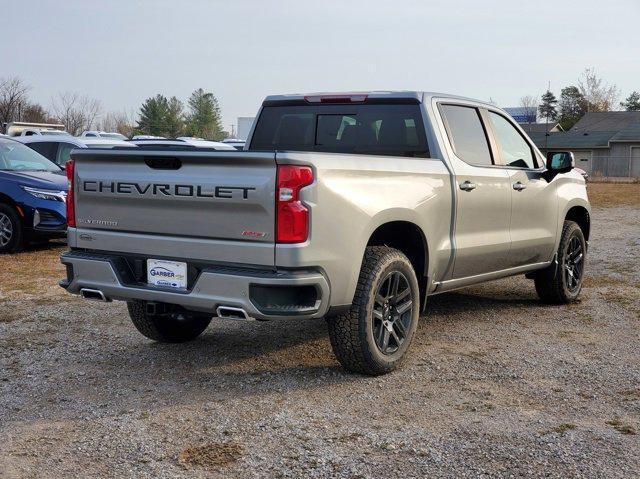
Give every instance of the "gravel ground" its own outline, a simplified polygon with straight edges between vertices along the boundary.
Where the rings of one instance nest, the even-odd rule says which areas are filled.
[[[640,208],[634,205],[595,209],[587,280],[580,303],[555,308],[538,303],[532,283],[520,276],[431,298],[428,314],[422,318],[407,367],[386,377],[368,378],[344,373],[333,358],[324,321],[249,323],[216,320],[199,340],[185,345],[156,345],[135,332],[122,303],[88,303],[68,295],[54,285],[62,273],[56,262],[61,246],[0,259],[2,270],[13,267],[35,276],[22,285],[0,286],[0,478],[8,477],[186,477],[479,477],[640,477],[640,458]],[[38,275],[43,262],[50,262],[51,273]]]

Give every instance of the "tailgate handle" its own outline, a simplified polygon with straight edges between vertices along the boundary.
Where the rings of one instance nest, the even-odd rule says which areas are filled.
[[[178,158],[172,157],[149,157],[145,159],[145,164],[151,168],[155,169],[170,170],[178,170],[181,166],[181,162]]]

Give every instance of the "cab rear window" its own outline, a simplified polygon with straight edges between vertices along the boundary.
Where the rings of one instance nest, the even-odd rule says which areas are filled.
[[[250,149],[260,151],[288,150],[293,151],[312,151],[414,157],[429,157],[429,152],[419,104],[341,104],[339,105],[301,105],[265,106],[257,122]]]

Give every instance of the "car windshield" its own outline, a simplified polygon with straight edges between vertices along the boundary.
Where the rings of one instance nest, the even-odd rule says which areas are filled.
[[[40,154],[28,147],[15,141],[0,138],[0,170],[19,171],[46,171],[57,172],[62,170],[59,167]]]

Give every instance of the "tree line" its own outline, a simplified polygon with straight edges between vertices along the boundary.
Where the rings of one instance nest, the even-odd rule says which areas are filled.
[[[144,134],[174,138],[180,136],[193,136],[213,140],[221,140],[229,135],[223,130],[219,103],[213,93],[200,88],[194,91],[185,104],[175,96],[168,98],[160,94],[146,99],[140,107],[137,116],[130,112],[105,112],[99,100],[69,92],[61,93],[52,99],[48,109],[29,98],[30,87],[20,77],[0,78],[0,125],[16,121],[39,123],[58,123],[64,125],[66,131],[75,136],[86,130],[116,131],[128,137],[138,134]]]
[[[587,112],[615,111],[618,106],[622,109],[628,111],[640,111],[640,94],[637,90],[632,92],[622,102],[618,103],[620,93],[616,85],[610,84],[598,76],[593,68],[586,68],[574,86],[570,85],[561,89],[559,99],[549,89],[542,94],[540,103],[536,97],[528,95],[521,98],[519,105],[528,109],[537,108],[537,112],[542,119],[551,122],[558,122],[566,132]],[[532,123],[536,121],[536,115],[533,115]]]

